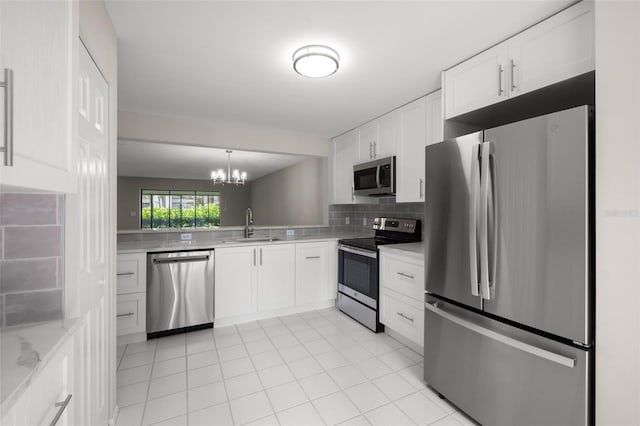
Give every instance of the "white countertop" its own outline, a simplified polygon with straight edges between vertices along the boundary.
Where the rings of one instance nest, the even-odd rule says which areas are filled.
[[[4,412],[6,407],[10,406],[14,400],[18,398],[26,387],[30,384],[31,380],[40,370],[44,368],[55,353],[57,348],[65,342],[68,337],[72,335],[78,322],[76,319],[67,319],[33,324],[21,326],[7,327],[0,330],[0,412]]]
[[[234,241],[233,238],[224,238],[209,240],[175,241],[133,241],[119,242],[117,246],[117,252],[120,254],[146,252],[153,252],[177,250],[198,250],[216,248],[245,246],[250,245],[279,244],[297,242],[308,242],[334,240],[349,238],[365,237],[369,235],[340,233],[329,233],[325,234],[300,235],[285,237],[277,237],[278,241],[262,241],[240,242]],[[254,235],[254,238],[260,238],[262,235]]]
[[[424,255],[424,242],[416,242],[414,243],[410,243],[396,244],[386,245],[380,246],[381,252],[396,252],[402,254],[408,254],[413,257],[422,259]]]

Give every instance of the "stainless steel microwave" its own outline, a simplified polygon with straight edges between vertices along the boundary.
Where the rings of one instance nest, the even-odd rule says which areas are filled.
[[[395,195],[396,190],[395,175],[396,157],[392,156],[369,162],[354,165],[354,194],[358,196],[376,196]]]

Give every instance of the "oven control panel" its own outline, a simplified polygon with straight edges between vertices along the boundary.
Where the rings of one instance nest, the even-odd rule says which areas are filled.
[[[374,218],[372,228],[375,230],[383,230],[400,232],[409,233],[415,233],[417,225],[417,220],[413,219],[389,218]]]

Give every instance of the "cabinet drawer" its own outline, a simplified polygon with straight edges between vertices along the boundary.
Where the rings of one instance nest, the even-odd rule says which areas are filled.
[[[381,287],[387,288],[422,302],[424,295],[424,268],[423,264],[402,259],[388,254],[381,255]]]
[[[146,331],[146,293],[135,293],[131,294],[121,295],[117,296],[117,335],[129,334]]]
[[[381,293],[380,310],[380,321],[384,324],[420,346],[423,346],[424,336],[424,309],[423,304],[407,297],[384,288]]]
[[[118,255],[117,268],[117,294],[126,294],[146,291],[146,254],[142,253],[136,253],[134,254],[130,254]]]

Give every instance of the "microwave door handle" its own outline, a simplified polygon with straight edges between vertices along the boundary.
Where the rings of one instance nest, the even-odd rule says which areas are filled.
[[[381,168],[378,164],[378,166],[376,166],[376,186],[377,188],[381,188],[381,183],[380,176]]]

